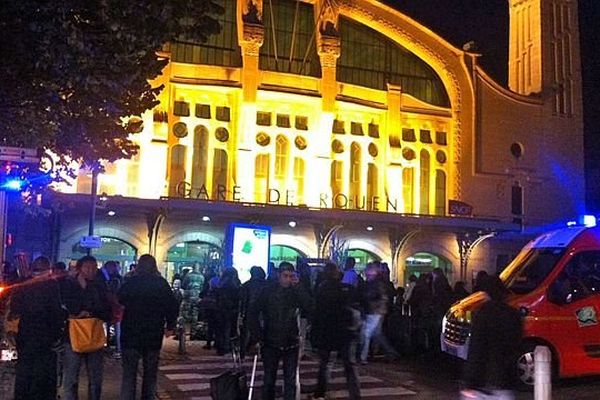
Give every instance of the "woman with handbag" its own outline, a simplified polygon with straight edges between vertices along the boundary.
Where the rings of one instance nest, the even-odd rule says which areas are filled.
[[[88,381],[88,399],[97,400],[101,398],[103,374],[103,350],[106,343],[106,339],[103,324],[111,320],[111,308],[107,295],[106,286],[96,279],[98,268],[96,259],[91,256],[85,256],[78,260],[75,269],[75,275],[67,279],[62,297],[69,315],[67,334],[65,346],[64,373],[64,399],[69,400],[78,400],[78,393],[79,375],[82,362],[86,366]]]

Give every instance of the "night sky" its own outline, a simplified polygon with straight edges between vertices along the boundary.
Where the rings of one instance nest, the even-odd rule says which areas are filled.
[[[479,61],[485,71],[499,83],[507,88],[508,42],[508,0],[384,0],[382,2],[397,9],[431,29],[458,48],[462,48],[463,44],[472,40],[476,42],[478,51],[482,56]],[[582,60],[586,158],[587,211],[600,214],[600,122],[600,48],[600,0],[579,0],[579,13]]]

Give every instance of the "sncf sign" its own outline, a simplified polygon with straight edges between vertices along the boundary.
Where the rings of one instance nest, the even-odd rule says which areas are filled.
[[[467,216],[472,216],[473,214],[473,207],[470,205],[466,203],[460,201],[454,200],[449,200],[448,206],[449,212],[450,215]]]

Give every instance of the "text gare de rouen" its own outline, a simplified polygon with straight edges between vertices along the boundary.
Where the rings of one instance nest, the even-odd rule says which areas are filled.
[[[394,198],[374,196],[368,199],[366,196],[349,196],[345,194],[339,193],[332,196],[326,193],[319,194],[320,208],[354,209],[356,210],[398,212],[398,200]],[[218,184],[213,191],[209,192],[204,184],[199,187],[194,187],[188,182],[179,182],[176,188],[177,194],[183,198],[203,200],[244,202],[249,200],[242,198],[242,187],[237,185],[233,186],[231,191],[227,191],[227,187]],[[296,192],[292,190],[285,190],[285,192],[272,188],[267,188],[267,198],[264,204],[294,206],[298,206],[295,196]],[[230,193],[230,199],[228,199],[228,193]]]

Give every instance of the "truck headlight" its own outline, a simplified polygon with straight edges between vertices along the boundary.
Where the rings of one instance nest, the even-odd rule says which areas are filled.
[[[442,332],[445,332],[447,321],[447,319],[445,315],[442,320]]]

